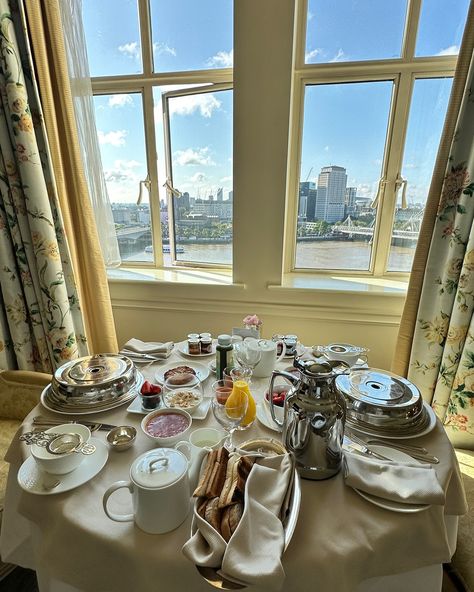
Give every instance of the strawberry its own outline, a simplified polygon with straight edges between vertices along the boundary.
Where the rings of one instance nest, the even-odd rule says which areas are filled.
[[[151,393],[150,386],[151,388],[151,384],[147,381],[145,380],[141,387],[141,394],[149,394]]]
[[[160,394],[162,390],[160,386],[156,384],[150,384],[150,393],[153,394]]]

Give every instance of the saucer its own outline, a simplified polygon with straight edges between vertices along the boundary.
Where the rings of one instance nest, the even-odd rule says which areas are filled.
[[[18,483],[23,490],[38,495],[51,495],[66,492],[78,487],[93,478],[105,466],[108,456],[108,450],[106,445],[102,441],[95,438],[90,438],[89,442],[96,446],[96,451],[89,456],[85,456],[83,461],[78,468],[67,474],[58,476],[47,474],[41,471],[32,456],[28,457],[21,466],[18,472],[17,479]],[[56,479],[60,479],[60,484],[53,489],[46,489],[48,483],[52,482]]]
[[[260,422],[263,425],[272,431],[281,432],[282,430],[272,419],[266,409],[263,403],[257,403],[257,410],[256,414],[257,418]]]

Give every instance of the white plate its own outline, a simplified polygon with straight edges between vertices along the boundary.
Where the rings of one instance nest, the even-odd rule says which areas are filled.
[[[396,512],[405,513],[414,513],[423,511],[430,507],[428,504],[412,504],[399,502],[388,500],[354,488],[354,490],[362,497],[371,503],[381,508]],[[404,463],[419,464],[417,461],[407,454],[389,447],[383,446],[370,445],[370,449],[396,462]]]
[[[257,408],[256,415],[261,424],[273,431],[280,432],[283,430],[274,422],[264,406],[264,403],[258,403]]]
[[[176,346],[178,350],[181,355],[187,358],[203,358],[207,357],[214,356],[216,352],[216,342],[217,341],[213,340],[212,345],[212,352],[208,353],[190,354],[188,350],[188,342],[184,341],[177,343]]]
[[[202,420],[206,418],[210,406],[211,398],[205,397],[195,411],[191,416],[193,420]],[[145,415],[149,413],[154,410],[143,410],[141,406],[141,402],[140,397],[136,397],[132,402],[127,408],[127,412]],[[166,408],[165,405],[158,407],[161,409]]]
[[[171,363],[166,365],[162,367],[156,372],[155,377],[157,381],[161,384],[165,383],[164,374],[169,370],[181,366],[187,366],[191,368],[195,371],[197,377],[202,383],[209,375],[210,371],[208,367],[202,364],[191,362],[187,360],[181,364],[182,363],[177,362]],[[195,378],[194,380],[186,384],[186,386],[190,386],[196,382]]]
[[[306,353],[307,349],[304,345],[299,342],[298,341],[296,348],[296,352],[297,356],[301,356]],[[292,359],[294,358],[294,354],[290,355],[287,355],[285,354],[282,359]]]
[[[143,380],[143,376],[141,381],[119,400],[112,402],[106,406],[98,408],[93,407],[89,410],[78,410],[71,407],[71,411],[61,411],[49,405],[46,399],[47,391],[52,387],[49,384],[42,392],[40,398],[41,404],[48,410],[61,415],[83,415],[101,413],[118,407],[130,402],[131,398],[136,396]]]
[[[429,419],[429,423],[425,429],[420,432],[415,434],[405,435],[397,435],[393,434],[389,435],[380,433],[376,430],[369,430],[365,428],[355,427],[352,423],[349,428],[363,434],[376,437],[378,439],[388,439],[392,440],[399,439],[408,439],[417,438],[423,436],[427,434],[433,430],[436,424],[436,416],[432,408],[425,402],[423,402],[424,408],[428,415]]]
[[[67,474],[58,476],[46,474],[39,469],[33,457],[31,456],[25,460],[18,471],[17,480],[21,488],[26,491],[38,495],[52,495],[68,491],[78,487],[91,479],[100,472],[106,463],[108,456],[108,448],[102,441],[95,438],[90,438],[90,443],[96,445],[96,450],[93,454],[86,456],[77,469]],[[53,489],[49,490],[44,489],[44,484],[52,483],[56,478],[60,480],[60,484]]]

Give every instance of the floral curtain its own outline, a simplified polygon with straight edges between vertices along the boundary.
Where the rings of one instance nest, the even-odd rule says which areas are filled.
[[[474,201],[474,63],[471,62],[467,84],[451,148],[426,269],[410,359],[408,378],[418,386],[443,423],[453,443],[459,447],[474,448]]]
[[[0,331],[0,368],[14,368],[50,372],[66,361],[88,353],[82,316],[52,176],[41,110],[32,69],[21,64],[26,55],[31,63],[24,35],[24,26],[18,10],[11,10],[8,0],[0,0]]]

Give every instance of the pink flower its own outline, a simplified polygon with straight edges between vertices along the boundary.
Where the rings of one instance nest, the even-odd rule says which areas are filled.
[[[246,326],[252,326],[257,328],[261,326],[263,323],[258,317],[257,315],[247,315],[243,320],[243,324]]]

